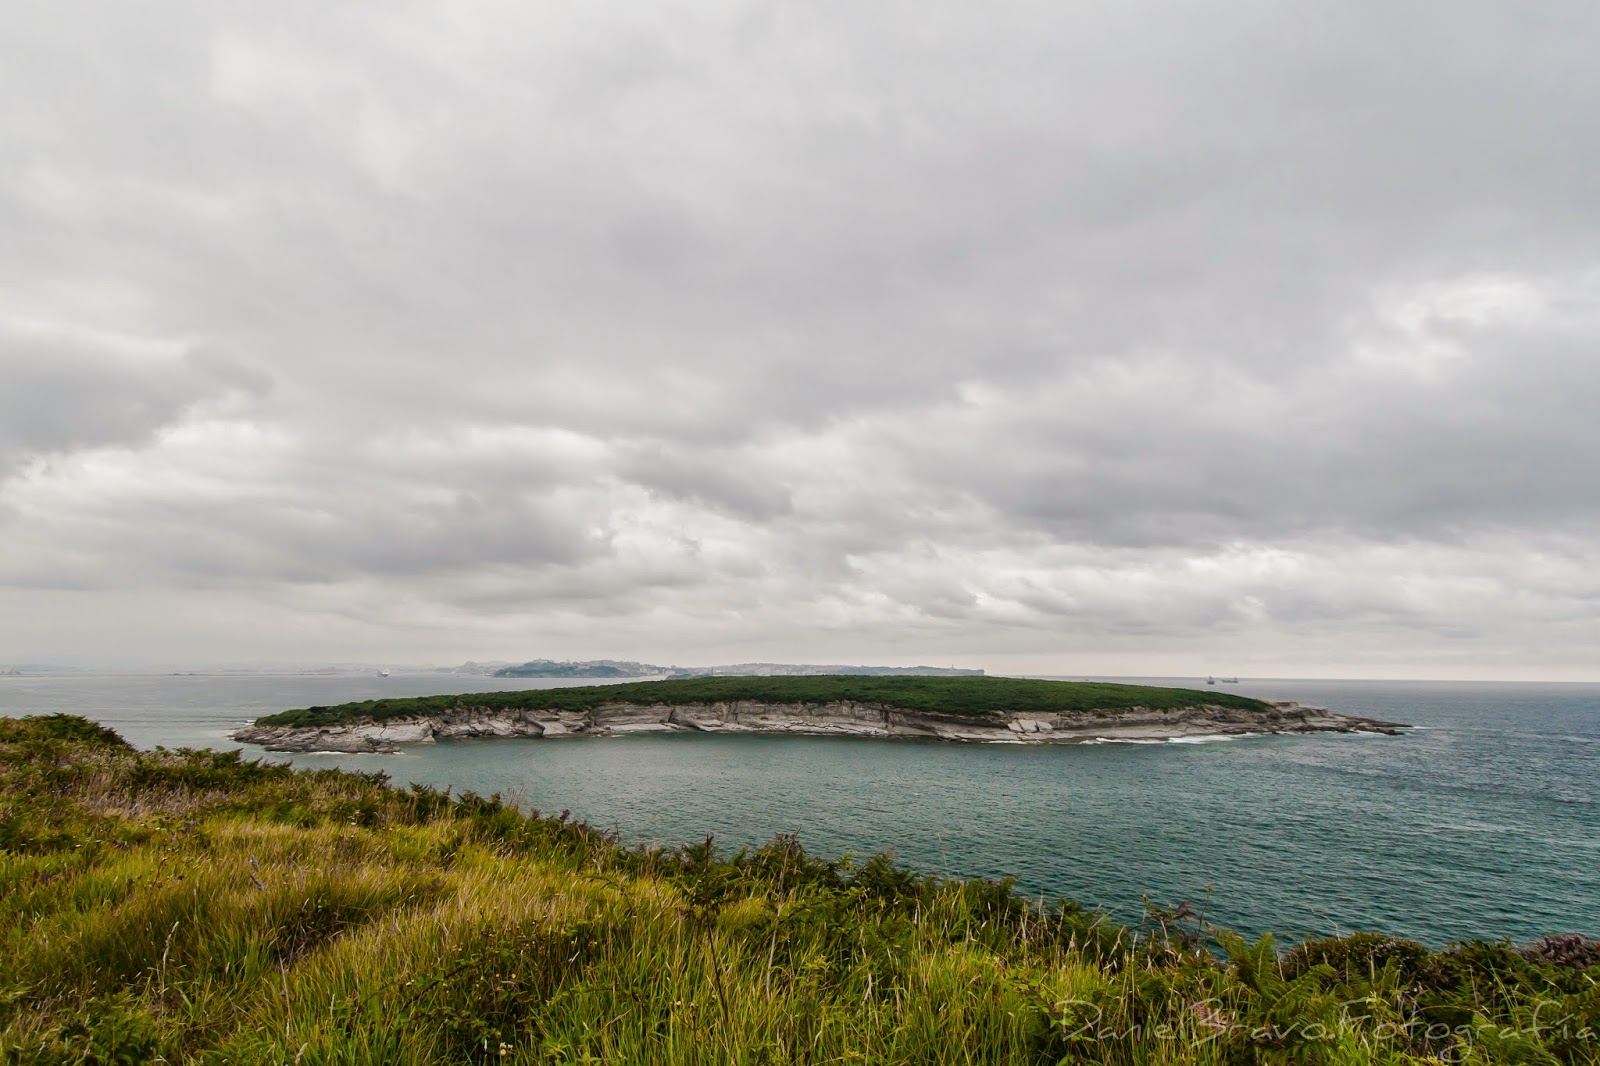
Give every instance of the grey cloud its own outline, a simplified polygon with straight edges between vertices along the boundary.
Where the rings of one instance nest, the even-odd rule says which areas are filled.
[[[161,429],[178,421],[190,407],[234,392],[260,393],[268,387],[261,375],[190,347],[79,331],[0,317],[0,477],[30,458],[104,445],[139,446]]]
[[[986,418],[945,414],[950,431],[921,446],[896,438],[924,478],[963,485],[999,510],[1066,537],[1104,543],[1215,544],[1237,539],[1352,534],[1381,539],[1425,536],[1449,540],[1484,527],[1594,529],[1600,519],[1600,497],[1594,471],[1600,464],[1600,428],[1592,408],[1600,389],[1600,364],[1590,357],[1597,334],[1570,335],[1564,330],[1498,328],[1485,331],[1450,330],[1463,352],[1424,372],[1351,362],[1285,385],[1211,374],[1204,366],[1156,362],[1135,389],[1093,379],[1066,382],[1035,400],[1018,399]],[[926,425],[910,424],[907,435],[922,435]]]
[[[1579,562],[1597,557],[1600,220],[1587,176],[1600,169],[1599,19],[1588,4],[1166,4],[778,4],[681,2],[664,9],[279,4],[269,8],[65,4],[0,20],[0,320],[53,323],[46,339],[0,326],[0,506],[8,514],[0,577],[79,613],[136,587],[198,617],[211,596],[251,596],[426,649],[442,638],[409,615],[432,608],[480,643],[467,656],[535,654],[540,633],[646,659],[649,640],[825,652],[933,648],[1045,658],[1064,645],[1121,652],[1137,634],[1159,659],[1239,633],[1299,656],[1341,624],[1352,656],[1399,643],[1524,647],[1538,631],[1575,650],[1594,601]]]
[[[704,450],[696,454],[648,446],[636,450],[618,471],[621,476],[649,490],[680,501],[722,511],[756,522],[769,521],[793,513],[793,503],[786,488],[774,480],[771,473],[747,457],[722,450]]]

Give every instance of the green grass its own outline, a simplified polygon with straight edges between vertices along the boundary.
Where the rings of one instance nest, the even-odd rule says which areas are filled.
[[[1077,714],[1142,707],[1157,710],[1172,710],[1209,704],[1249,710],[1266,709],[1260,701],[1225,692],[1100,683],[985,677],[971,677],[826,675],[799,677],[718,677],[377,700],[290,710],[258,719],[256,725],[306,727],[438,716],[465,705],[503,711],[586,711],[614,701],[678,705],[736,701],[817,704],[845,701],[880,704],[915,711],[981,718],[1007,711]]]
[[[13,1063],[203,1062],[256,1064],[593,1063],[1181,1064],[1596,1063],[1600,1022],[1600,943],[1574,938],[1523,948],[1473,941],[1438,952],[1388,935],[1358,934],[1281,949],[1270,937],[1250,941],[1209,925],[1188,906],[1152,907],[1141,926],[1121,927],[1070,903],[1021,900],[1007,882],[943,880],[900,869],[885,855],[859,862],[814,858],[785,836],[756,851],[721,854],[708,841],[671,850],[630,849],[572,819],[520,813],[495,798],[388,787],[380,775],[294,771],[209,751],[138,751],[81,718],[0,719],[0,1062]]]

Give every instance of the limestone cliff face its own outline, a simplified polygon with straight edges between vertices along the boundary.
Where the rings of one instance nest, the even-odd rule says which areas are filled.
[[[869,703],[785,704],[733,701],[685,705],[610,703],[585,712],[507,711],[461,704],[446,714],[425,718],[321,727],[246,727],[232,733],[232,739],[277,751],[389,752],[401,745],[461,737],[512,736],[534,737],[605,736],[647,732],[753,733],[901,738],[919,737],[964,742],[1013,743],[1071,743],[1098,740],[1164,740],[1191,736],[1321,732],[1397,732],[1396,724],[1329,713],[1326,709],[1285,702],[1257,711],[1208,705],[1165,711],[1138,708],[1080,714],[997,713],[983,717],[944,715]]]

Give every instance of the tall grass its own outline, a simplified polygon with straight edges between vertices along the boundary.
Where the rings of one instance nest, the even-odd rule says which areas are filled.
[[[1120,927],[1071,904],[1023,901],[1003,882],[942,880],[909,872],[882,855],[859,863],[817,859],[783,836],[757,851],[721,854],[707,841],[671,850],[629,849],[573,820],[521,814],[493,798],[391,788],[375,775],[294,772],[208,752],[137,752],[78,718],[0,720],[0,995],[0,1051],[6,1062],[451,1063],[1096,1063],[1595,1062],[1600,1021],[1600,945],[1573,937],[1518,951],[1507,944],[1463,943],[1441,953],[1376,933],[1312,942],[1281,953],[1270,937],[1252,942],[1206,925],[1187,908],[1153,909],[1142,927]]]

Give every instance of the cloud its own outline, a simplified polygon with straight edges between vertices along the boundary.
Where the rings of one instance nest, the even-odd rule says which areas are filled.
[[[260,376],[190,344],[104,332],[67,323],[40,321],[0,313],[0,378],[6,386],[0,393],[0,479],[28,460],[104,446],[138,447],[200,406],[223,403],[236,394],[263,393],[269,384]]]
[[[394,5],[55,5],[47,16],[0,15],[0,581],[31,605],[0,614],[0,636],[43,656],[85,656],[108,639],[89,623],[137,601],[153,606],[138,654],[208,658],[347,653],[480,658],[565,652],[667,658],[970,659],[1062,670],[1206,668],[1218,649],[1297,671],[1391,669],[1399,647],[1419,671],[1478,662],[1582,673],[1593,637],[1600,395],[1600,218],[1584,179],[1597,168],[1600,25],[1582,5],[1200,5],[778,5],[760,0],[685,0],[663,8]]]

